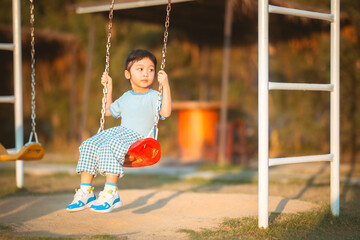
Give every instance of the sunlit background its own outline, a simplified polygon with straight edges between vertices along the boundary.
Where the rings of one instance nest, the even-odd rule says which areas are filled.
[[[36,119],[39,140],[50,153],[77,153],[77,148],[81,141],[96,133],[99,126],[102,92],[100,78],[105,66],[108,13],[76,14],[75,9],[90,0],[39,0],[35,2],[36,54]],[[169,119],[160,122],[159,140],[162,146],[163,156],[167,159],[174,159],[178,163],[189,163],[202,161],[218,163],[219,121],[223,68],[225,1],[208,0],[173,4],[169,34],[166,68],[170,81],[174,106],[173,114]],[[257,163],[257,97],[257,1],[239,0],[233,5],[234,17],[232,28],[227,117],[226,162],[233,164],[251,165]],[[275,82],[330,83],[330,24],[315,20],[280,16],[271,16],[270,21],[270,79]],[[270,93],[270,157],[322,154],[329,153],[329,115],[329,93],[307,92],[288,92],[280,91]],[[359,82],[360,78],[360,1],[342,0],[341,5],[341,161],[355,162],[360,146],[360,108],[359,104],[360,88]],[[140,9],[115,11],[113,20],[110,73],[114,80],[114,99],[131,88],[123,75],[123,65],[129,51],[136,48],[150,49],[160,62],[164,28],[165,5]],[[24,140],[28,139],[31,126],[31,100],[29,5],[28,1],[21,1],[24,115]],[[14,113],[13,104],[0,104],[0,142],[7,148],[15,147]],[[0,51],[1,96],[13,95],[13,52]],[[0,10],[0,43],[12,42],[12,16],[10,0],[2,0]],[[290,6],[329,12],[329,0],[314,0],[311,7],[304,0],[285,1]],[[119,120],[106,118],[106,128],[119,125]],[[86,92],[87,68],[91,88]],[[213,24],[212,19],[220,21],[217,25]],[[273,3],[285,3],[277,0]]]

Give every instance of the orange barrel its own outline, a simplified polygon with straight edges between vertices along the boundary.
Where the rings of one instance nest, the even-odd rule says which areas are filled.
[[[211,158],[214,151],[213,149],[216,135],[216,130],[219,119],[219,115],[218,110],[212,109],[207,109],[195,108],[193,109],[179,109],[178,114],[178,136],[180,156],[183,162],[190,162],[202,159],[207,159]]]

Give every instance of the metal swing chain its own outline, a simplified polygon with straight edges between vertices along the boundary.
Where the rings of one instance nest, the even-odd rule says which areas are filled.
[[[161,72],[162,71],[165,69],[166,57],[167,48],[168,34],[168,30],[170,23],[170,22],[171,0],[168,0],[168,2],[166,10],[167,13],[165,23],[164,39],[163,42],[164,44],[162,50],[162,59],[160,67]],[[154,127],[155,135],[155,139],[157,139],[157,133],[159,118],[160,114],[161,98],[163,90],[162,86],[160,83],[159,86],[157,108],[157,113],[155,117],[155,123]]]
[[[31,33],[31,70],[32,70],[31,74],[32,82],[31,80],[32,94],[32,112],[31,116],[32,120],[32,130],[29,138],[29,142],[31,142],[33,135],[35,138],[36,143],[38,143],[38,140],[36,130],[36,123],[35,121],[36,117],[35,108],[36,110],[35,99],[35,94],[36,96],[35,87],[35,42],[34,23],[35,19],[34,12],[34,5],[33,0],[30,0],[30,21],[31,27],[30,25]]]
[[[105,73],[108,74],[109,74],[110,61],[110,54],[111,40],[112,32],[111,34],[112,26],[113,15],[114,5],[114,1],[116,0],[112,0],[111,2],[109,14],[108,32],[107,41],[106,48],[107,48],[106,52],[106,56]],[[98,129],[98,133],[104,130],[105,118],[104,119],[106,109],[107,95],[107,88],[106,84],[104,85],[103,92],[102,105],[100,123],[100,128]]]
[[[168,33],[168,29],[170,22],[169,20],[171,8],[171,0],[168,0],[167,8],[166,10],[167,12],[165,24],[164,39],[164,43],[162,51],[162,59],[160,69],[163,70],[165,69],[166,55],[167,47]],[[114,0],[112,0],[111,3],[109,15],[108,34],[107,44],[106,59],[105,73],[107,74],[109,73],[110,57],[111,38],[111,34],[113,14],[114,4]],[[103,89],[102,107],[101,112],[100,127],[98,131],[99,134],[99,132],[104,130],[104,126],[105,120],[104,118],[105,114],[106,100],[107,90],[106,83]],[[161,100],[162,92],[162,87],[163,86],[159,85],[159,90],[157,108],[157,114],[155,118],[155,124],[154,128],[157,129],[157,127],[159,119]],[[156,130],[155,139],[157,138],[157,132]]]
[[[166,9],[167,13],[165,23],[164,39],[163,41],[164,43],[162,51],[162,59],[160,69],[163,70],[165,69],[166,55],[167,48],[168,34],[168,30],[170,23],[170,18],[171,4],[171,0],[168,0],[167,8]]]

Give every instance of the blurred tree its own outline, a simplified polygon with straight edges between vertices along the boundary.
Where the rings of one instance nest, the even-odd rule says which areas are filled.
[[[40,136],[46,136],[46,145],[53,146],[58,150],[69,144],[71,133],[79,129],[78,125],[72,126],[74,120],[70,121],[70,106],[76,105],[72,115],[80,118],[83,95],[85,66],[87,59],[87,52],[90,24],[90,14],[76,15],[71,5],[89,0],[37,0],[35,4],[35,27],[37,32],[42,31],[48,33],[48,37],[57,36],[64,40],[65,45],[45,48],[37,41],[37,102],[38,127],[42,130]],[[274,151],[273,155],[285,155],[323,153],[329,150],[329,98],[327,93],[287,93],[279,91],[270,94],[270,119]],[[220,85],[222,61],[222,49],[210,48],[206,50],[207,64],[201,65],[205,47],[184,41],[180,33],[170,29],[166,69],[169,73],[174,100],[197,100],[205,95],[207,100],[216,101],[220,99]],[[341,133],[342,155],[352,159],[360,148],[359,135],[360,108],[357,100],[360,93],[359,79],[360,63],[359,57],[360,43],[360,1],[341,0],[341,9],[344,14],[348,14],[352,28],[343,29],[341,37]],[[330,78],[329,63],[329,34],[315,34],[307,38],[297,39],[272,45],[270,49],[270,74],[273,81],[328,83]],[[230,112],[229,119],[246,119],[249,158],[256,158],[257,147],[257,44],[248,47],[232,47],[229,95],[229,101],[236,104],[236,110]],[[114,79],[114,98],[131,87],[123,76],[123,65],[128,52],[134,48],[146,48],[152,50],[160,60],[163,34],[163,23],[153,24],[119,20],[115,14],[111,53],[110,73]],[[99,124],[102,90],[99,80],[105,65],[107,13],[100,13],[95,16],[95,36],[93,66],[91,74],[90,97],[88,101],[89,111],[86,123],[87,136],[96,133]],[[176,117],[160,124],[160,138],[164,144],[167,153],[176,155]],[[0,53],[0,73],[3,78],[0,93],[11,94],[12,59],[11,53]],[[1,135],[10,138],[13,119],[10,105],[0,105]],[[26,103],[30,87],[28,83],[29,69],[29,49],[23,49],[24,101],[24,116],[29,119],[30,107]],[[11,27],[11,0],[0,3],[0,26]],[[326,9],[330,8],[330,0],[291,0],[292,2]],[[29,6],[27,1],[22,1],[22,23],[25,32],[29,24]],[[77,62],[78,66],[75,81],[71,71],[75,57],[71,54],[73,46],[66,39],[77,42]],[[106,123],[107,127],[119,124],[118,120],[108,118]],[[12,35],[6,36],[0,34],[0,40],[11,41]],[[200,93],[203,88],[206,82],[207,93]],[[70,101],[71,90],[75,90],[75,94]],[[204,75],[204,66],[209,69]]]

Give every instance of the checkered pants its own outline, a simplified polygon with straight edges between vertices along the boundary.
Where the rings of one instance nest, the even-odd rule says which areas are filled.
[[[135,142],[143,137],[142,135],[124,127],[118,126],[120,127],[115,127],[102,131],[90,138],[84,141],[79,148],[80,154],[76,171],[77,173],[86,172],[95,176],[99,173],[105,177],[106,173],[123,176],[124,172],[122,165],[125,159],[125,157],[130,146]]]

